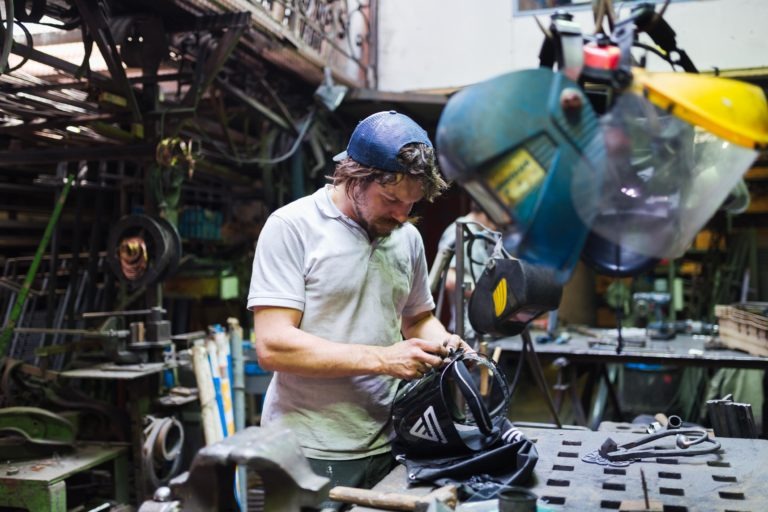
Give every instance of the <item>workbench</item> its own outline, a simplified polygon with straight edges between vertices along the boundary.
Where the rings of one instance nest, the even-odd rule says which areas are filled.
[[[672,340],[656,340],[646,337],[641,341],[635,336],[627,336],[621,352],[617,352],[615,330],[604,330],[590,329],[591,335],[572,333],[567,343],[531,343],[536,355],[532,357],[529,349],[527,356],[528,365],[533,371],[533,376],[540,388],[546,386],[549,394],[549,384],[545,383],[539,362],[550,363],[559,360],[560,364],[588,367],[590,374],[577,412],[584,417],[579,423],[595,429],[602,420],[602,403],[589,404],[593,384],[597,383],[600,387],[598,402],[605,398],[610,399],[617,411],[621,410],[620,401],[614,387],[614,377],[608,370],[615,371],[615,365],[630,363],[684,367],[759,369],[768,370],[768,358],[723,348],[710,336],[679,334]],[[523,336],[494,339],[488,343],[488,352],[500,353],[501,364],[509,368],[509,358],[518,358],[523,350]],[[571,371],[567,382],[575,389],[575,372]],[[531,339],[535,340],[541,333],[532,332]],[[591,412],[589,419],[584,411],[588,406]],[[763,411],[754,411],[755,415],[765,414],[768,408]],[[554,412],[553,419],[557,422]]]
[[[583,334],[573,334],[567,343],[534,343],[535,352],[543,359],[552,360],[562,356],[575,363],[620,363],[635,362],[640,363],[723,368],[768,369],[768,358],[751,355],[747,353],[723,348],[712,348],[711,336],[679,334],[672,340],[659,340],[647,339],[644,346],[637,346],[629,339],[623,347],[621,353],[617,353],[616,345],[611,342],[616,338],[607,336],[608,330],[595,330],[596,335],[604,334],[604,338],[587,336]],[[489,342],[489,349],[501,348],[502,353],[521,353],[523,343],[520,336],[497,339]],[[538,333],[532,332],[532,336],[535,340]]]
[[[128,503],[129,497],[127,447],[96,444],[80,444],[70,451],[63,451],[46,458],[15,461],[1,461],[0,466],[0,510],[10,507],[22,508],[34,512],[67,512],[67,479],[85,471],[111,462],[112,477],[114,484],[113,498],[119,503]]]
[[[712,512],[739,511],[764,512],[768,507],[768,473],[761,468],[768,458],[768,441],[759,439],[720,438],[721,449],[716,453],[687,457],[648,459],[623,467],[593,464],[582,461],[583,455],[598,449],[608,437],[620,444],[636,440],[642,434],[629,431],[623,432],[592,431],[584,429],[557,429],[534,427],[521,427],[522,431],[536,444],[539,456],[532,481],[527,487],[538,496],[538,510],[567,511],[580,511],[619,510],[623,502],[645,502],[640,473],[642,468],[647,484],[648,498],[652,509],[670,512]],[[434,487],[425,486],[408,487],[404,465],[399,465],[375,487],[375,491],[427,495]],[[364,507],[354,507],[354,512],[367,512],[381,510]],[[674,441],[672,437],[653,444],[665,446]]]

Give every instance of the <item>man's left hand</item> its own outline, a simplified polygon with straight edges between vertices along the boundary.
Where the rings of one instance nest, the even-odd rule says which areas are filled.
[[[459,349],[463,349],[465,353],[476,352],[461,338],[457,334],[452,334],[444,340],[442,344],[446,351],[451,352],[455,351]]]

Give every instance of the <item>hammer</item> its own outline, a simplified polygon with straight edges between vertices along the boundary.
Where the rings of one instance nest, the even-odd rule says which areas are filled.
[[[370,490],[350,487],[336,486],[330,490],[329,496],[330,500],[388,510],[421,512],[426,510],[436,499],[454,510],[457,503],[457,487],[452,485],[447,485],[437,489],[426,495],[420,496]]]

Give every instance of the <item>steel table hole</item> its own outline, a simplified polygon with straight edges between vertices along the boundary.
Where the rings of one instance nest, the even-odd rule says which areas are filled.
[[[713,467],[731,467],[730,463],[722,461],[707,461],[706,465]]]
[[[619,509],[621,505],[621,501],[606,500],[602,500],[600,503],[600,507],[604,509]]]
[[[662,487],[659,488],[659,493],[662,494],[676,496],[684,496],[684,489],[680,488]]]
[[[663,505],[663,512],[688,512],[688,508],[686,506],[676,505],[665,505],[667,504]]]
[[[744,500],[745,496],[743,492],[735,491],[719,491],[719,495],[722,499],[739,500]]]
[[[557,456],[559,457],[570,458],[578,458],[578,453],[574,452],[558,452]]]
[[[581,446],[583,442],[579,441],[574,441],[564,440],[563,442],[562,440],[562,445],[569,446]]]
[[[547,485],[552,486],[562,487],[566,487],[570,486],[570,481],[568,480],[552,479],[548,479],[547,481]]]
[[[625,484],[621,483],[604,482],[602,488],[606,490],[624,491],[627,489],[626,488]]]
[[[558,471],[574,471],[575,467],[574,466],[564,465],[560,465],[556,464],[553,466],[553,470]]]
[[[681,479],[682,477],[683,476],[679,473],[667,472],[659,472],[658,477],[664,479]]]
[[[737,478],[735,476],[721,475],[712,475],[712,479],[717,482],[737,482]]]
[[[604,467],[604,474],[617,475],[626,475],[626,470],[622,468],[610,468],[606,467],[605,469]]]
[[[680,462],[676,459],[664,458],[658,458],[657,457],[656,462],[660,464],[666,464],[675,465],[679,463]]]
[[[546,495],[541,498],[544,502],[548,504],[561,505],[565,504],[566,500],[566,498],[565,497],[553,496],[546,496]]]

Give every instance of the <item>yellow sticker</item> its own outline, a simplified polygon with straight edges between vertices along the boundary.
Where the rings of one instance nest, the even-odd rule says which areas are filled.
[[[488,172],[488,183],[508,205],[516,204],[544,180],[546,172],[526,149],[520,149],[505,159]]]
[[[507,283],[506,278],[502,278],[499,282],[494,290],[493,295],[493,299],[495,312],[495,316],[498,317],[502,314],[506,306],[507,302]]]

